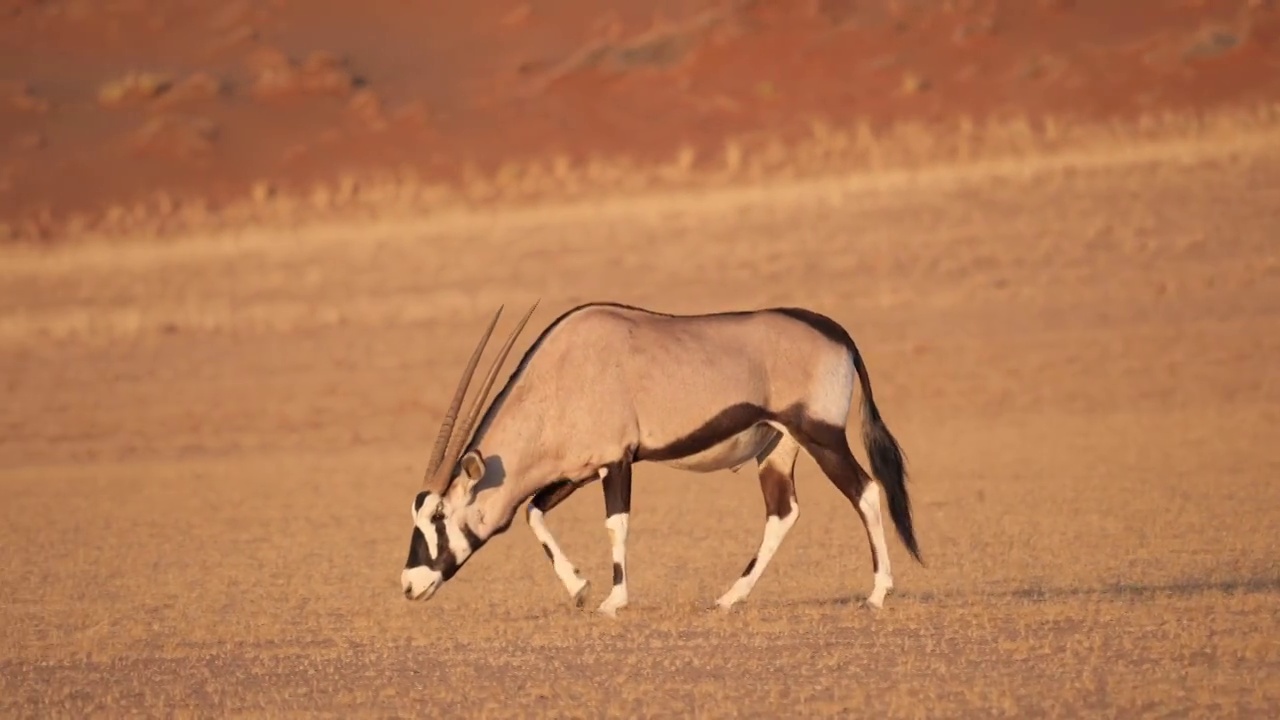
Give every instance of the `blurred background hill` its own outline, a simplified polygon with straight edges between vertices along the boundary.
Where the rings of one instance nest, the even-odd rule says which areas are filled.
[[[563,190],[570,175],[606,177],[605,164],[627,167],[667,163],[679,174],[734,161],[734,142],[791,143],[840,132],[873,136],[907,124],[921,132],[950,133],[993,122],[1022,123],[1030,133],[1044,132],[1044,123],[1118,122],[1273,102],[1280,94],[1280,11],[1271,0],[1220,2],[1201,0],[1041,0],[1021,2],[990,0],[644,0],[430,3],[395,0],[3,0],[0,14],[0,237],[49,240],[94,230],[144,234],[216,221],[221,210],[237,203],[264,205],[285,196],[302,200],[294,214],[333,209],[364,195],[365,202],[419,203],[458,187],[524,179],[533,166]]]

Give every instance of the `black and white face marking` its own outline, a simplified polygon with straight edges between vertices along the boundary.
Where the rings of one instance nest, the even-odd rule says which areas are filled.
[[[459,513],[455,513],[447,498],[424,490],[415,497],[411,510],[414,524],[407,561],[401,576],[401,585],[406,598],[412,600],[426,600],[431,598],[441,584],[450,579],[483,542],[461,519]]]

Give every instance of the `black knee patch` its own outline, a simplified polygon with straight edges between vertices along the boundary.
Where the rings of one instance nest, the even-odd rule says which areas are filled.
[[[757,563],[757,558],[753,557],[746,566],[742,574],[742,578],[750,575]]]
[[[615,562],[613,564],[613,585],[620,585],[625,581],[623,566],[619,563]]]
[[[766,508],[766,516],[785,517],[790,514],[793,483],[792,477],[775,467],[768,465],[763,465],[759,472],[761,486]]]

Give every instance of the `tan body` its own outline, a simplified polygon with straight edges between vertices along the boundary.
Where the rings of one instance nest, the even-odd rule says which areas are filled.
[[[507,527],[522,504],[527,504],[529,522],[569,592],[580,602],[587,585],[553,540],[541,516],[583,484],[603,478],[609,529],[614,547],[614,591],[601,609],[611,614],[626,603],[625,543],[633,463],[654,462],[696,472],[736,469],[753,459],[758,463],[768,519],[765,540],[743,577],[721,601],[722,608],[744,598],[798,514],[792,472],[799,449],[807,450],[861,513],[869,531],[876,568],[875,606],[892,585],[875,487],[850,452],[844,434],[855,385],[862,380],[865,439],[877,475],[886,474],[895,523],[915,555],[899,450],[876,410],[861,357],[848,334],[831,319],[806,310],[789,308],[692,316],[674,316],[613,304],[590,304],[564,313],[534,342],[461,451],[446,486],[421,493],[415,504],[415,521],[430,545],[447,546],[460,563],[487,539]],[[422,584],[405,575],[406,595]],[[429,548],[418,556],[437,557]],[[413,550],[406,575],[413,569]]]
[[[495,402],[491,423],[472,445],[490,460],[501,460],[505,478],[485,478],[502,489],[501,500],[519,503],[555,479],[584,480],[594,478],[599,469],[631,453],[668,447],[697,432],[721,411],[744,402],[778,414],[801,405],[826,422],[843,425],[848,413],[855,376],[847,350],[806,325],[775,312],[684,317],[659,315],[631,308],[603,305],[586,307],[568,315],[546,334],[506,395]],[[757,456],[778,432],[764,420],[696,454],[658,461],[677,468],[706,472],[739,466]]]

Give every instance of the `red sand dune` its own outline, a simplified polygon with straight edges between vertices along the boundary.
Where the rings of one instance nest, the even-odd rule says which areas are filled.
[[[510,2],[410,3],[398,1],[117,0],[0,1],[0,141],[0,218],[10,234],[47,235],[71,212],[91,223],[106,211],[166,212],[173,204],[200,197],[212,206],[257,190],[304,187],[317,180],[376,171],[436,179],[455,178],[468,167],[484,172],[503,162],[557,155],[669,158],[681,147],[719,147],[727,135],[762,133],[782,137],[805,132],[813,120],[891,122],[909,119],[943,123],[996,116],[1102,118],[1253,102],[1280,97],[1280,60],[1274,50],[1280,19],[1276,2],[1041,0],[1036,2],[885,0],[733,1],[691,0]]]

